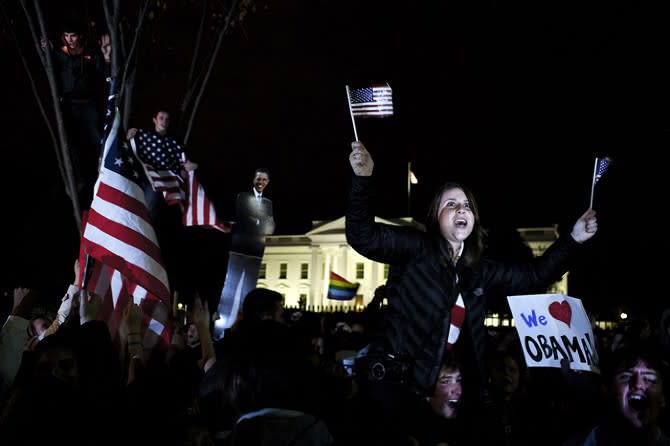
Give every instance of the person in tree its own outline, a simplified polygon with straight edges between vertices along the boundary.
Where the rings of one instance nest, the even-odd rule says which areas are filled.
[[[56,47],[43,36],[41,40],[42,49],[49,49],[52,53],[60,103],[71,152],[72,163],[78,189],[83,198],[90,198],[98,172],[102,134],[101,105],[106,91],[105,82],[110,74],[111,43],[109,34],[102,35],[98,43],[99,47],[89,46],[84,31],[84,27],[78,20],[67,20],[62,24],[60,36],[61,45]]]

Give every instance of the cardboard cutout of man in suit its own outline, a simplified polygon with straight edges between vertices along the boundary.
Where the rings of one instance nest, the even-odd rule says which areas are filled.
[[[229,328],[235,322],[238,311],[247,293],[256,287],[259,269],[263,256],[265,245],[265,236],[273,234],[275,227],[272,201],[264,196],[264,191],[270,181],[269,169],[259,167],[254,173],[252,190],[239,193],[236,198],[236,220],[232,235],[232,240],[228,263],[228,268],[220,300],[217,308],[218,318],[215,322],[213,339],[217,340],[223,337],[225,329]]]

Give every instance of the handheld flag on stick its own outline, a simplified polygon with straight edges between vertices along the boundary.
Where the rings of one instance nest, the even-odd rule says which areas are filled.
[[[330,276],[328,294],[328,299],[341,300],[350,300],[354,298],[358,290],[360,284],[350,282],[341,276],[331,271]]]
[[[392,92],[391,87],[386,83],[363,88],[350,89],[348,85],[346,87],[350,112],[356,141],[358,138],[355,121],[355,117],[368,117],[385,118],[393,115]]]
[[[607,156],[603,158],[595,157],[594,169],[592,181],[590,203],[589,208],[593,208],[593,203],[595,187],[596,184],[601,178],[613,160]]]

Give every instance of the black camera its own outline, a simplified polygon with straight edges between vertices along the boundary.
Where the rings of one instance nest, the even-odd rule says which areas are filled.
[[[407,383],[411,377],[412,371],[412,363],[411,359],[408,355],[400,353],[371,353],[357,360],[357,370],[363,370],[370,380],[398,383]]]

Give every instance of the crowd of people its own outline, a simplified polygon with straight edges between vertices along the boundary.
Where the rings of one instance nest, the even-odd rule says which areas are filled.
[[[170,345],[145,348],[142,344],[141,309],[132,302],[124,311],[119,330],[120,343],[114,344],[106,323],[99,318],[103,304],[101,297],[70,286],[57,309],[45,308],[30,289],[16,288],[13,308],[0,331],[0,444],[25,445],[48,441],[52,435],[67,435],[68,444],[123,444],[129,441],[182,445],[481,445],[668,445],[670,418],[667,408],[668,353],[655,330],[642,338],[637,331],[599,332],[602,374],[526,366],[515,329],[507,327],[487,331],[484,361],[488,378],[484,393],[478,391],[479,379],[456,349],[445,351],[433,390],[412,398],[406,389],[412,375],[386,361],[385,377],[378,374],[379,363],[367,356],[371,346],[384,337],[382,327],[389,308],[370,304],[363,312],[315,313],[284,307],[281,293],[257,287],[246,296],[236,322],[219,342],[212,339],[212,317],[207,304],[196,295],[186,320],[175,319]]]

